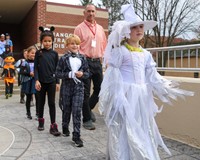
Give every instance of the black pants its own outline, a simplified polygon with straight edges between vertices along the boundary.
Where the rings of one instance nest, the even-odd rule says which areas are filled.
[[[63,111],[62,109],[62,125],[64,128],[68,128],[69,126],[70,120],[72,114],[73,126],[73,132],[76,135],[80,136],[81,117],[81,112],[83,103],[84,93],[84,89],[82,84],[76,84],[73,82],[75,84],[71,84],[73,85],[67,87],[65,96],[64,94],[62,98]]]
[[[26,107],[27,115],[31,115],[30,108],[32,99],[33,99],[33,94],[27,94],[26,95]],[[39,115],[39,104],[38,101],[39,103],[38,99],[38,95],[36,94],[34,94],[35,95],[35,99],[36,111],[36,115]]]
[[[56,83],[54,82],[52,83],[41,83],[41,90],[37,92],[38,99],[39,111],[39,118],[43,118],[44,112],[44,108],[46,97],[47,94],[48,100],[49,112],[50,116],[51,124],[55,123],[55,117],[56,113],[55,104],[55,99],[56,87]]]
[[[20,99],[24,99],[25,95],[26,94],[22,91],[22,87],[21,85],[20,94]]]
[[[90,71],[90,77],[88,79],[84,80],[84,99],[82,111],[83,117],[83,122],[87,122],[87,121],[91,120],[91,111],[95,106],[98,102],[99,98],[98,96],[100,91],[101,84],[103,79],[102,66],[102,65],[100,61],[101,60],[93,61],[89,59],[88,58],[88,63]],[[90,97],[91,81],[93,84],[93,92]]]
[[[13,83],[7,83],[9,84],[5,83],[5,95],[9,94],[13,94]]]

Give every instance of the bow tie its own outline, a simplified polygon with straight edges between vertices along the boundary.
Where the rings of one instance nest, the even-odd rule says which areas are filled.
[[[71,53],[71,55],[74,59],[74,57],[78,57],[78,54],[74,53]]]
[[[79,57],[77,53],[69,52],[70,54],[70,56],[74,58],[75,57]]]

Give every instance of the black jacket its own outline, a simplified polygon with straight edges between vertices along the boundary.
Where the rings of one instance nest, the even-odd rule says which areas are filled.
[[[69,72],[72,71],[70,64],[69,57],[71,57],[71,53],[65,53],[65,55],[61,57],[58,63],[56,70],[56,77],[61,79],[67,83],[67,80],[71,80],[73,79],[69,78]],[[83,72],[83,76],[81,78],[77,78],[82,81],[84,79],[85,79],[89,78],[90,74],[88,64],[86,58],[81,54],[79,54],[77,55],[80,60],[81,60],[82,64],[80,68],[79,67],[79,71],[82,71]]]
[[[58,61],[59,57],[57,52],[51,49],[50,50],[42,49],[40,50],[38,50],[35,55],[34,66],[34,74],[36,82],[38,80],[42,83],[51,83],[56,81],[57,85],[59,83],[59,79],[56,78],[55,74],[56,68]]]

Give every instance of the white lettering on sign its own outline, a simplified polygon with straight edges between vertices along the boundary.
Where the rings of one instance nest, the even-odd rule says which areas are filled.
[[[54,43],[54,48],[60,48],[64,49],[65,48],[65,44],[62,44]]]
[[[54,48],[56,49],[57,48],[61,48],[62,49],[66,48],[65,45],[65,39],[71,35],[73,33],[66,33],[54,32],[54,38],[55,36],[54,41]]]

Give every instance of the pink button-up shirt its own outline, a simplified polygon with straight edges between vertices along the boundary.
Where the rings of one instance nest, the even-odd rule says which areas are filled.
[[[85,20],[75,28],[74,34],[75,34],[80,37],[81,41],[80,48],[80,53],[86,56],[86,57],[93,58],[99,58],[103,57],[104,52],[107,42],[106,36],[104,31],[103,27],[97,24],[96,22],[93,24]],[[93,42],[93,47],[92,45]]]

